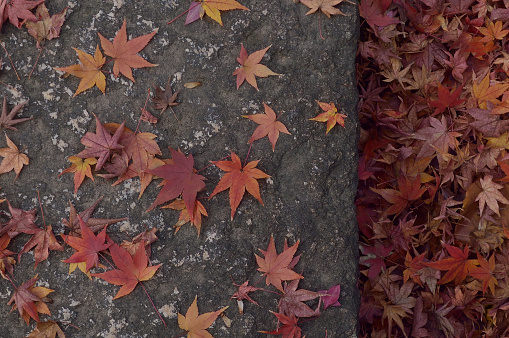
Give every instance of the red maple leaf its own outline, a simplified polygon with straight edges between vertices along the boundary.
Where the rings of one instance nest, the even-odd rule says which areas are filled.
[[[438,270],[445,270],[447,271],[441,279],[439,280],[438,285],[445,284],[454,280],[455,284],[458,285],[464,280],[469,272],[479,264],[477,260],[468,259],[469,253],[469,247],[465,246],[463,251],[456,247],[447,244],[443,244],[451,256],[451,257],[434,262],[423,263],[425,265]]]
[[[124,147],[118,143],[118,141],[124,130],[125,123],[122,123],[117,129],[113,136],[105,129],[95,114],[94,114],[96,121],[96,133],[87,132],[81,140],[81,143],[88,147],[75,156],[83,158],[99,157],[95,168],[95,171],[100,170],[113,152]]]
[[[132,292],[139,282],[146,281],[152,278],[161,264],[154,266],[147,267],[148,263],[148,260],[143,241],[142,241],[133,257],[125,250],[113,242],[109,249],[113,260],[118,269],[107,271],[103,273],[94,273],[90,275],[106,280],[109,283],[122,286],[113,299],[117,299],[126,295]]]
[[[250,139],[247,143],[252,143],[257,140],[267,136],[269,140],[272,145],[272,150],[274,151],[276,143],[278,139],[280,132],[290,135],[286,127],[282,122],[278,121],[275,113],[272,108],[267,105],[263,103],[265,110],[265,114],[243,115],[244,118],[247,118],[253,121],[259,125],[255,130]]]
[[[329,307],[331,306],[336,307],[341,305],[339,301],[340,294],[341,288],[340,284],[333,286],[327,290],[324,290],[318,291],[321,295],[321,299],[323,303],[324,309],[325,310]]]
[[[272,235],[266,251],[259,249],[264,256],[264,259],[257,255],[256,256],[256,260],[259,267],[258,271],[264,272],[263,276],[266,276],[266,283],[267,285],[271,284],[279,290],[284,292],[282,285],[282,280],[289,280],[301,279],[304,277],[289,268],[299,244],[299,242],[288,248],[278,255],[276,251],[273,237]]]
[[[20,209],[12,207],[8,201],[8,205],[9,211],[12,217],[4,227],[0,229],[0,236],[1,236],[7,233],[10,238],[15,238],[19,233],[34,234],[40,230],[34,222],[35,218],[36,210],[34,209],[27,211]]]
[[[369,264],[370,266],[368,273],[368,277],[372,279],[379,275],[383,267],[385,270],[386,266],[384,258],[388,257],[393,248],[392,243],[385,247],[381,242],[376,242],[374,246],[362,246],[362,250],[365,255],[375,255],[375,258],[370,258],[362,261],[363,265]]]
[[[248,285],[249,281],[250,280],[248,280],[241,284],[237,284],[233,282],[234,283],[232,284],[238,288],[236,292],[231,296],[231,299],[237,299],[237,302],[240,314],[243,314],[243,300],[246,300],[258,306],[259,306],[259,304],[249,296],[249,292],[253,292],[259,290],[263,290],[263,289]]]
[[[494,296],[495,294],[495,285],[498,285],[498,280],[494,277],[493,273],[495,269],[495,253],[490,258],[488,262],[481,254],[477,253],[477,260],[479,263],[480,267],[475,267],[470,270],[469,273],[471,276],[482,281],[482,290],[484,295],[488,288],[488,286]]]
[[[106,55],[111,56],[114,60],[113,72],[116,77],[121,73],[135,83],[132,73],[132,68],[155,67],[153,66],[158,66],[150,63],[137,54],[142,50],[157,32],[156,30],[149,34],[132,39],[128,41],[127,39],[126,26],[126,20],[124,19],[122,26],[116,35],[112,42],[107,39],[99,33],[98,34],[100,38],[102,47]]]
[[[16,262],[13,258],[8,256],[14,255],[15,253],[7,249],[6,249],[11,239],[7,234],[0,237],[0,274],[3,278],[7,279],[5,272],[6,272],[12,276],[13,274],[13,266]]]
[[[248,162],[243,168],[239,157],[232,151],[231,156],[232,161],[212,161],[217,167],[226,172],[227,172],[221,179],[210,196],[209,199],[216,195],[216,194],[230,188],[230,192],[229,192],[231,211],[231,219],[233,219],[235,212],[243,197],[246,190],[263,205],[263,202],[261,198],[257,179],[267,178],[271,176],[256,168],[259,161],[260,160]]]
[[[194,210],[197,193],[205,188],[205,177],[196,173],[194,167],[194,159],[191,153],[187,158],[182,152],[170,148],[173,164],[167,164],[154,169],[148,170],[149,173],[163,178],[165,181],[164,185],[152,205],[147,210],[148,212],[157,206],[168,201],[177,198],[181,193],[187,210]],[[192,223],[194,220],[194,213],[189,214]]]
[[[399,19],[384,14],[387,9],[391,3],[391,1],[362,0],[361,1],[359,7],[359,12],[360,16],[364,18],[371,28],[375,31],[377,31],[377,27],[384,27],[388,25],[393,24],[399,23]]]
[[[429,101],[429,105],[436,108],[432,116],[435,116],[443,112],[448,108],[452,108],[459,105],[467,100],[458,98],[461,94],[463,90],[463,86],[460,86],[451,92],[449,88],[441,85],[441,83],[438,83],[438,99],[434,101]]]
[[[81,234],[82,237],[77,237],[65,235],[61,235],[65,242],[78,251],[63,262],[68,263],[75,263],[86,262],[85,270],[88,272],[92,267],[98,267],[99,259],[98,253],[108,248],[112,243],[105,243],[106,237],[106,227],[96,237],[91,230],[82,219],[78,216],[80,224]]]
[[[18,262],[22,254],[27,252],[35,247],[34,252],[35,264],[34,268],[36,268],[39,263],[47,259],[49,255],[49,250],[63,251],[64,249],[58,242],[55,237],[52,230],[52,226],[48,225],[45,229],[39,229],[26,244],[22,248],[18,255]]]
[[[25,20],[33,22],[39,21],[37,18],[31,11],[29,11],[45,1],[43,0],[30,1],[26,0],[3,0],[0,6],[0,13],[3,12],[2,17],[2,24],[9,18],[10,23],[20,29]],[[1,29],[1,23],[0,26]]]
[[[380,195],[387,201],[393,205],[385,211],[387,215],[398,214],[404,210],[407,206],[409,202],[416,200],[421,197],[426,190],[425,188],[421,187],[421,183],[418,175],[414,180],[411,180],[405,176],[402,175],[398,177],[398,184],[399,190],[389,189],[379,189],[371,188],[371,190]]]
[[[26,282],[19,287],[15,289],[7,305],[12,305],[12,310],[17,308],[20,315],[28,325],[31,316],[35,321],[39,322],[39,318],[38,313],[43,313],[49,315],[51,314],[47,306],[41,299],[45,297],[55,290],[43,287],[34,287],[34,286],[39,277],[35,276],[35,277]]]
[[[286,316],[283,314],[270,311],[272,313],[277,317],[278,321],[282,323],[283,325],[277,329],[272,331],[259,331],[267,334],[278,335],[282,335],[283,338],[300,338],[302,333],[301,329],[298,325],[298,318],[292,315],[291,317]]]
[[[284,294],[280,299],[278,304],[279,312],[290,317],[295,316],[300,318],[318,316],[320,313],[321,297],[321,293],[303,289],[297,289],[300,279],[290,281],[290,283],[284,286]],[[320,300],[315,310],[313,310],[303,302],[320,297]]]

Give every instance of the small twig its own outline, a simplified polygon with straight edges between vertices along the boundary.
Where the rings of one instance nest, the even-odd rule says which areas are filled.
[[[34,65],[30,73],[28,78],[30,79],[32,74],[34,71],[39,59],[42,54],[44,46],[45,39],[44,39],[41,44],[41,47],[38,55]]]
[[[319,12],[319,34],[322,39],[324,40],[326,39],[322,36],[321,21],[321,16]]]
[[[45,223],[44,213],[43,210],[41,201],[40,197],[39,190],[37,190],[37,193],[40,206],[41,212],[41,214],[45,230],[47,229],[47,227]]]
[[[10,55],[1,40],[0,39],[0,44],[6,53],[10,61],[14,71],[15,71],[16,77],[17,75],[18,80],[21,80],[17,72],[16,67],[15,67],[13,62],[10,56]]]
[[[63,321],[56,321],[56,323],[62,323],[62,324],[70,326],[78,330],[80,330],[80,328],[74,325],[69,322]]]
[[[166,328],[167,325],[156,307],[149,294],[145,287],[141,281],[139,281],[139,283],[142,287],[151,303],[156,312]]]
[[[244,162],[243,166],[244,168],[246,164],[251,150],[252,146],[253,143],[250,143],[250,146]]]

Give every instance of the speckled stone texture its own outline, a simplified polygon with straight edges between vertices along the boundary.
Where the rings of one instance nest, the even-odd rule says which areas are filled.
[[[52,224],[56,233],[63,233],[62,219],[68,217],[70,199],[80,212],[104,195],[94,217],[111,218],[129,217],[129,221],[118,223],[107,228],[109,236],[119,242],[148,228],[157,227],[159,240],[152,245],[152,263],[163,265],[153,278],[144,284],[168,325],[163,326],[141,287],[122,299],[112,300],[119,288],[98,279],[90,280],[80,271],[68,274],[68,265],[62,262],[72,254],[72,248],[53,253],[33,271],[33,254],[25,254],[15,268],[16,282],[20,284],[38,274],[41,285],[52,288],[51,319],[70,323],[77,328],[61,324],[68,337],[172,337],[182,333],[177,324],[177,312],[184,313],[197,295],[200,312],[214,311],[223,306],[230,306],[225,315],[233,321],[230,328],[220,318],[209,330],[214,337],[266,337],[257,331],[276,329],[276,319],[268,310],[277,311],[277,300],[272,293],[260,292],[252,295],[262,307],[246,303],[243,316],[239,314],[236,301],[229,298],[235,291],[230,275],[237,283],[260,280],[254,254],[267,247],[272,233],[279,253],[286,238],[291,245],[300,239],[298,253],[303,255],[295,270],[304,275],[299,287],[319,291],[341,283],[341,306],[329,309],[319,318],[301,324],[306,337],[340,337],[356,337],[359,294],[356,285],[358,270],[358,234],[353,202],[357,184],[357,156],[358,122],[356,113],[355,58],[358,33],[357,7],[345,2],[338,7],[348,15],[329,18],[322,14],[305,15],[309,8],[291,1],[244,0],[240,2],[251,10],[223,12],[223,27],[208,18],[185,26],[183,17],[169,25],[165,23],[189,8],[190,0],[104,0],[79,1],[47,0],[51,14],[69,8],[60,38],[47,42],[32,77],[27,79],[38,53],[34,40],[27,32],[5,24],[0,38],[10,53],[22,80],[18,81],[5,56],[0,80],[13,86],[1,86],[11,106],[26,99],[30,101],[19,116],[36,118],[19,126],[19,132],[6,131],[9,137],[29,155],[30,163],[13,184],[14,173],[0,175],[1,195],[15,207],[27,209],[38,208],[37,195],[39,190],[47,224]],[[95,182],[87,180],[74,197],[72,173],[57,177],[59,173],[70,165],[66,158],[84,149],[79,140],[87,130],[95,131],[94,113],[104,122],[126,122],[127,127],[135,129],[149,89],[153,85],[164,86],[171,73],[173,90],[183,89],[179,96],[180,105],[174,108],[181,123],[167,110],[155,126],[142,122],[140,130],[155,133],[164,158],[169,158],[168,147],[179,148],[186,154],[193,153],[196,168],[202,168],[234,151],[244,160],[249,148],[247,142],[257,125],[241,115],[263,113],[263,102],[270,104],[292,135],[281,135],[274,152],[266,138],[254,143],[248,160],[260,160],[258,167],[272,177],[259,182],[264,205],[246,194],[232,222],[227,192],[202,201],[208,211],[199,238],[194,227],[186,225],[175,235],[173,228],[179,212],[158,209],[145,213],[160,189],[153,183],[139,200],[139,179],[134,179],[115,186],[98,176]],[[140,54],[158,67],[134,70],[135,83],[122,78],[107,77],[106,96],[95,87],[72,99],[79,81],[76,77],[63,78],[53,68],[79,63],[73,47],[92,53],[100,42],[97,32],[112,39],[125,17],[129,37],[141,36],[159,27],[158,33]],[[262,62],[280,75],[258,80],[259,91],[244,83],[237,91],[233,75],[242,43],[250,53],[272,45]],[[0,283],[0,337],[23,337],[35,328],[33,322],[28,327],[6,304],[14,287],[3,279]],[[345,128],[337,126],[326,136],[325,124],[308,120],[320,112],[315,100],[338,103],[347,116]],[[207,177],[207,191],[199,194],[201,198],[210,194],[223,173],[212,165],[200,173]],[[21,235],[8,248],[18,252],[29,236]],[[184,90],[183,83],[201,81],[203,86]],[[0,147],[5,147],[5,137],[1,135]],[[324,39],[320,38],[319,21]],[[263,279],[257,286],[265,287]]]

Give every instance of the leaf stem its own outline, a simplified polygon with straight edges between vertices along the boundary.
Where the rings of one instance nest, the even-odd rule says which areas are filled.
[[[46,231],[47,227],[45,221],[44,214],[41,201],[40,196],[39,190],[37,190],[37,193],[40,206],[42,219],[43,220],[43,224]]]
[[[39,59],[42,54],[44,46],[44,42],[46,41],[45,38],[42,42],[41,47],[35,62],[33,67],[30,73],[28,78],[30,79],[32,74],[34,71]]]
[[[321,23],[321,16],[320,14],[322,13],[319,13],[319,34],[321,38],[321,39],[325,40],[325,39],[322,34]]]
[[[175,18],[168,22],[167,23],[167,24],[171,24],[172,23],[178,19],[182,16],[187,13],[191,10],[195,8],[195,7],[200,5],[200,3],[198,2],[192,2],[197,4],[193,5],[195,6],[191,5],[189,8],[189,9],[179,15]]]
[[[228,155],[224,157],[217,161],[210,162],[212,163],[204,167],[197,171],[197,173],[202,171],[213,165],[215,165],[215,163],[213,162],[218,162],[230,157],[231,157],[231,153],[230,155]]]
[[[243,167],[245,167],[247,163],[248,158],[251,150],[252,146],[253,143],[251,141],[246,157],[244,161]]]
[[[136,134],[139,130],[139,126],[141,121],[141,118],[143,114],[143,111],[140,115],[136,129],[134,133]],[[147,96],[143,109],[146,109],[147,104],[148,100],[150,97],[150,89],[149,87]]]
[[[21,80],[16,69],[16,67],[15,67],[13,62],[10,56],[10,55],[5,47],[3,42],[0,39],[0,44],[6,53],[10,61],[13,68],[13,70],[14,70],[18,80]]]
[[[139,283],[142,287],[146,294],[154,309],[163,323],[166,328],[167,325],[156,307],[149,294],[145,287],[141,281],[139,281]]]

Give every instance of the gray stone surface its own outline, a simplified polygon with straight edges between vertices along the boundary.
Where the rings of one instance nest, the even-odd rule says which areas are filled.
[[[18,133],[6,131],[10,138],[28,153],[30,163],[13,184],[14,173],[0,175],[1,194],[17,208],[38,208],[37,191],[41,193],[46,223],[53,224],[56,234],[64,231],[61,220],[68,217],[68,200],[72,201],[78,210],[86,208],[100,196],[105,196],[94,216],[112,218],[129,217],[129,221],[110,226],[108,232],[117,242],[135,235],[146,227],[157,227],[159,239],[152,247],[152,263],[163,263],[155,277],[144,284],[169,326],[162,325],[142,289],[138,287],[128,296],[112,301],[119,287],[95,279],[91,281],[81,271],[67,275],[68,265],[60,261],[71,256],[72,249],[67,247],[64,252],[51,252],[49,259],[33,270],[33,254],[25,254],[15,269],[16,282],[21,283],[38,274],[42,285],[55,289],[50,306],[53,320],[70,322],[80,330],[62,324],[67,337],[170,337],[179,335],[176,312],[184,313],[197,294],[200,312],[212,311],[224,306],[231,306],[225,313],[233,322],[229,329],[220,318],[209,331],[216,337],[264,337],[258,330],[274,330],[277,321],[267,310],[278,310],[274,294],[260,292],[252,295],[263,307],[246,303],[244,316],[239,314],[235,301],[229,299],[234,290],[230,276],[238,283],[259,280],[254,254],[267,247],[270,235],[274,235],[279,253],[286,237],[292,245],[299,238],[301,259],[295,270],[305,275],[300,288],[319,290],[341,283],[341,306],[325,311],[320,318],[301,325],[307,337],[349,337],[356,337],[359,296],[357,288],[357,229],[353,202],[357,184],[356,148],[358,124],[356,113],[355,56],[358,32],[357,6],[346,4],[338,6],[349,16],[330,19],[320,14],[305,16],[308,7],[291,1],[241,0],[251,11],[223,12],[223,27],[208,18],[184,27],[184,17],[169,25],[165,23],[188,8],[189,1],[146,0],[80,1],[47,0],[47,6],[53,14],[69,5],[69,11],[59,39],[47,42],[34,74],[27,79],[38,52],[28,32],[5,25],[0,37],[6,46],[22,79],[18,81],[4,56],[0,80],[12,85],[15,90],[2,86],[10,106],[25,99],[30,99],[21,115],[37,118],[21,125]],[[281,135],[274,153],[266,138],[254,143],[249,160],[260,159],[259,168],[273,177],[259,182],[264,206],[250,196],[245,197],[231,222],[227,191],[203,202],[209,213],[203,224],[201,237],[197,238],[195,228],[186,225],[175,235],[172,228],[178,217],[178,212],[158,209],[144,213],[159,191],[154,182],[138,200],[139,180],[135,179],[113,187],[102,178],[85,182],[75,197],[73,193],[72,173],[57,177],[69,164],[66,158],[84,149],[79,140],[87,130],[95,131],[94,113],[104,122],[125,122],[133,130],[151,84],[164,85],[169,75],[173,73],[173,89],[181,89],[184,82],[201,81],[203,86],[181,92],[176,112],[182,124],[167,110],[155,127],[142,122],[141,130],[155,133],[165,158],[169,157],[168,147],[179,148],[186,154],[193,153],[196,168],[202,168],[234,151],[243,159],[249,148],[247,141],[257,125],[240,115],[263,112],[262,102],[268,103],[280,116],[293,135]],[[63,67],[79,62],[72,46],[91,53],[100,42],[96,32],[112,39],[126,17],[128,36],[137,37],[159,27],[159,32],[140,54],[160,67],[134,70],[136,82],[108,77],[105,96],[96,87],[72,99],[80,79],[73,77],[63,78],[51,67]],[[273,45],[262,62],[281,75],[258,80],[259,92],[247,84],[236,90],[234,72],[241,42],[251,52]],[[34,328],[33,320],[29,328],[6,304],[13,289],[10,283],[4,280],[0,282],[0,337],[22,337]],[[320,111],[314,100],[338,103],[347,115],[346,128],[336,127],[326,136],[325,124],[308,121]],[[207,197],[223,174],[217,167],[209,167],[201,173],[207,177]],[[8,248],[17,252],[29,237],[23,234]],[[319,37],[319,15],[325,40]],[[0,135],[0,146],[5,146],[5,137]]]

